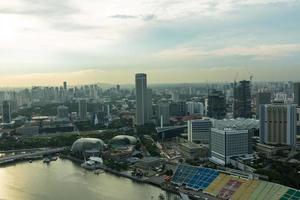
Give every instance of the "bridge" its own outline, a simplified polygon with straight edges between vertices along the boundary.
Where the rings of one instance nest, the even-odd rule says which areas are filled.
[[[159,138],[169,138],[176,137],[185,132],[186,132],[187,126],[188,125],[183,125],[179,126],[173,126],[161,127],[157,127],[156,130],[157,135],[158,133]]]
[[[65,150],[65,147],[60,147],[62,148],[56,148],[40,150],[34,152],[18,154],[17,155],[13,155],[0,158],[0,165],[3,164],[5,164],[13,162],[20,160],[28,159],[39,156],[43,156],[45,155],[57,153],[61,152]]]

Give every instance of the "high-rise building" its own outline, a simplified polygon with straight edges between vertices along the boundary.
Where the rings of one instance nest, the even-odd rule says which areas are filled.
[[[189,120],[188,123],[188,140],[191,142],[199,142],[205,144],[209,144],[210,138],[211,133],[212,123],[209,119],[201,119],[197,120]]]
[[[246,130],[226,129],[222,130],[214,128],[212,128],[211,131],[210,152],[211,156],[210,160],[214,162],[219,164],[224,165],[228,164],[231,157],[248,156],[252,154],[252,135]]]
[[[180,102],[171,102],[170,105],[170,115],[173,116],[185,116],[187,112],[187,107],[186,102],[182,102],[184,101]]]
[[[208,110],[207,116],[212,117],[210,118],[220,119],[224,119],[226,115],[226,99],[224,93],[220,91],[214,90],[208,95],[208,106],[207,110]]]
[[[62,119],[67,119],[69,118],[69,114],[68,107],[61,105],[62,106],[58,106],[57,109],[57,118]]]
[[[250,118],[252,117],[251,108],[251,86],[250,81],[243,80],[238,83],[235,83],[234,86],[234,95],[233,112],[234,118]]]
[[[190,115],[203,115],[204,113],[204,106],[202,102],[198,102],[190,101],[185,103],[187,104],[187,111],[189,114]]]
[[[147,106],[148,120],[150,120],[153,116],[153,112],[152,97],[152,89],[148,88],[147,91]]]
[[[67,82],[65,81],[64,80],[63,85],[64,90],[67,90]]]
[[[300,82],[296,82],[295,84],[294,82],[294,103],[298,105],[296,106],[300,106]]]
[[[296,146],[296,140],[297,118],[297,112],[296,105],[290,104],[285,104],[282,102],[275,102],[271,104],[260,105],[260,142],[267,144],[276,144]]]
[[[263,91],[259,92],[256,95],[256,116],[258,120],[259,118],[259,111],[260,105],[266,104],[270,104],[271,102],[271,92]]]
[[[3,123],[10,123],[11,121],[11,102],[8,100],[4,100],[2,103],[2,119]]]
[[[163,120],[159,122],[164,123],[161,125],[169,125],[170,123],[170,119],[169,104],[168,102],[160,102],[158,105],[158,114],[159,120]]]
[[[175,92],[172,92],[171,94],[171,98],[173,102],[178,102],[180,98],[179,97],[179,93]]]
[[[78,107],[79,119],[82,120],[86,120],[87,118],[87,99],[83,98],[81,99],[79,99],[78,103]]]
[[[143,125],[148,121],[148,117],[147,106],[148,108],[147,99],[147,75],[142,73],[140,73],[135,75],[135,79],[136,97],[136,124],[139,125]]]

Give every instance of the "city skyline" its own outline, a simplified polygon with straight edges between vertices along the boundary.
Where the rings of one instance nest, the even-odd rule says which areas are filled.
[[[300,44],[299,34],[300,30],[300,1],[294,1],[269,0],[263,1],[252,0],[236,1],[229,0],[221,1],[171,1],[167,0],[159,1],[142,1],[132,0],[124,2],[110,1],[90,1],[88,5],[77,0],[61,1],[35,1],[14,0],[0,3],[0,23],[2,27],[0,34],[0,87],[17,87],[35,85],[56,85],[66,79],[72,85],[99,82],[107,83],[134,84],[133,73],[146,73],[149,77],[149,83],[187,83],[232,81],[236,73],[240,72],[240,79],[247,79],[252,73],[256,81],[284,81],[288,80],[297,81],[300,70],[299,66]],[[273,76],[268,76],[271,71]]]

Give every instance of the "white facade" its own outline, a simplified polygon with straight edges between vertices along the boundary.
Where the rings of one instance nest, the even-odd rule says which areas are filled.
[[[195,115],[195,114],[199,115],[203,115],[204,113],[204,106],[202,102],[198,102],[190,101],[186,103],[187,105],[187,111],[189,114],[190,115]]]
[[[243,130],[227,129],[221,130],[213,128],[211,130],[211,136],[210,149],[211,155],[210,159],[214,162],[219,164],[224,165],[228,164],[231,157],[243,156],[247,156],[252,153],[251,136],[248,131],[249,130]]]
[[[189,120],[188,123],[188,140],[191,142],[200,142],[204,144],[209,144],[210,137],[211,133],[212,123],[209,119],[202,119],[198,120]]]
[[[297,109],[296,105],[279,103],[272,104],[260,105],[260,142],[267,144],[277,144],[295,146],[296,144],[297,119]]]

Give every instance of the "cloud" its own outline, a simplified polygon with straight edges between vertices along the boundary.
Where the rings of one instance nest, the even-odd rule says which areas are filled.
[[[0,4],[0,70],[1,74],[14,74],[47,72],[60,73],[89,68],[105,69],[110,68],[115,68],[127,70],[140,69],[165,69],[169,71],[183,66],[195,74],[197,67],[205,68],[231,66],[241,70],[240,66],[276,66],[284,65],[288,70],[300,62],[299,44],[300,24],[300,2],[293,0],[187,0],[128,0],[124,1],[116,0],[91,0],[87,3],[81,0],[2,0]]]
[[[234,46],[211,50],[205,50],[201,48],[189,47],[179,47],[171,49],[167,49],[160,52],[154,55],[163,58],[172,58],[176,59],[185,58],[196,58],[194,57],[201,58],[216,57],[239,56],[248,56],[258,58],[276,58],[290,55],[294,53],[300,52],[300,44],[271,44],[267,45],[257,45],[248,47],[240,46]]]
[[[53,0],[49,1],[29,0],[18,1],[12,0],[16,2],[14,3],[16,4],[5,4],[1,6],[2,2],[0,5],[0,13],[5,14],[12,14],[25,15],[46,16],[44,17],[51,16],[60,16],[73,14],[78,12],[79,10],[72,6],[72,4],[67,1]]]
[[[143,15],[142,18],[143,20],[148,21],[152,20],[156,18],[156,16],[152,14],[147,14],[149,15]]]
[[[112,18],[123,19],[135,19],[139,17],[131,15],[118,14],[116,15],[109,16]]]
[[[157,17],[153,14],[140,15],[138,16],[132,15],[118,14],[116,15],[109,16],[112,18],[121,19],[140,19],[145,21],[149,21],[154,19]]]

